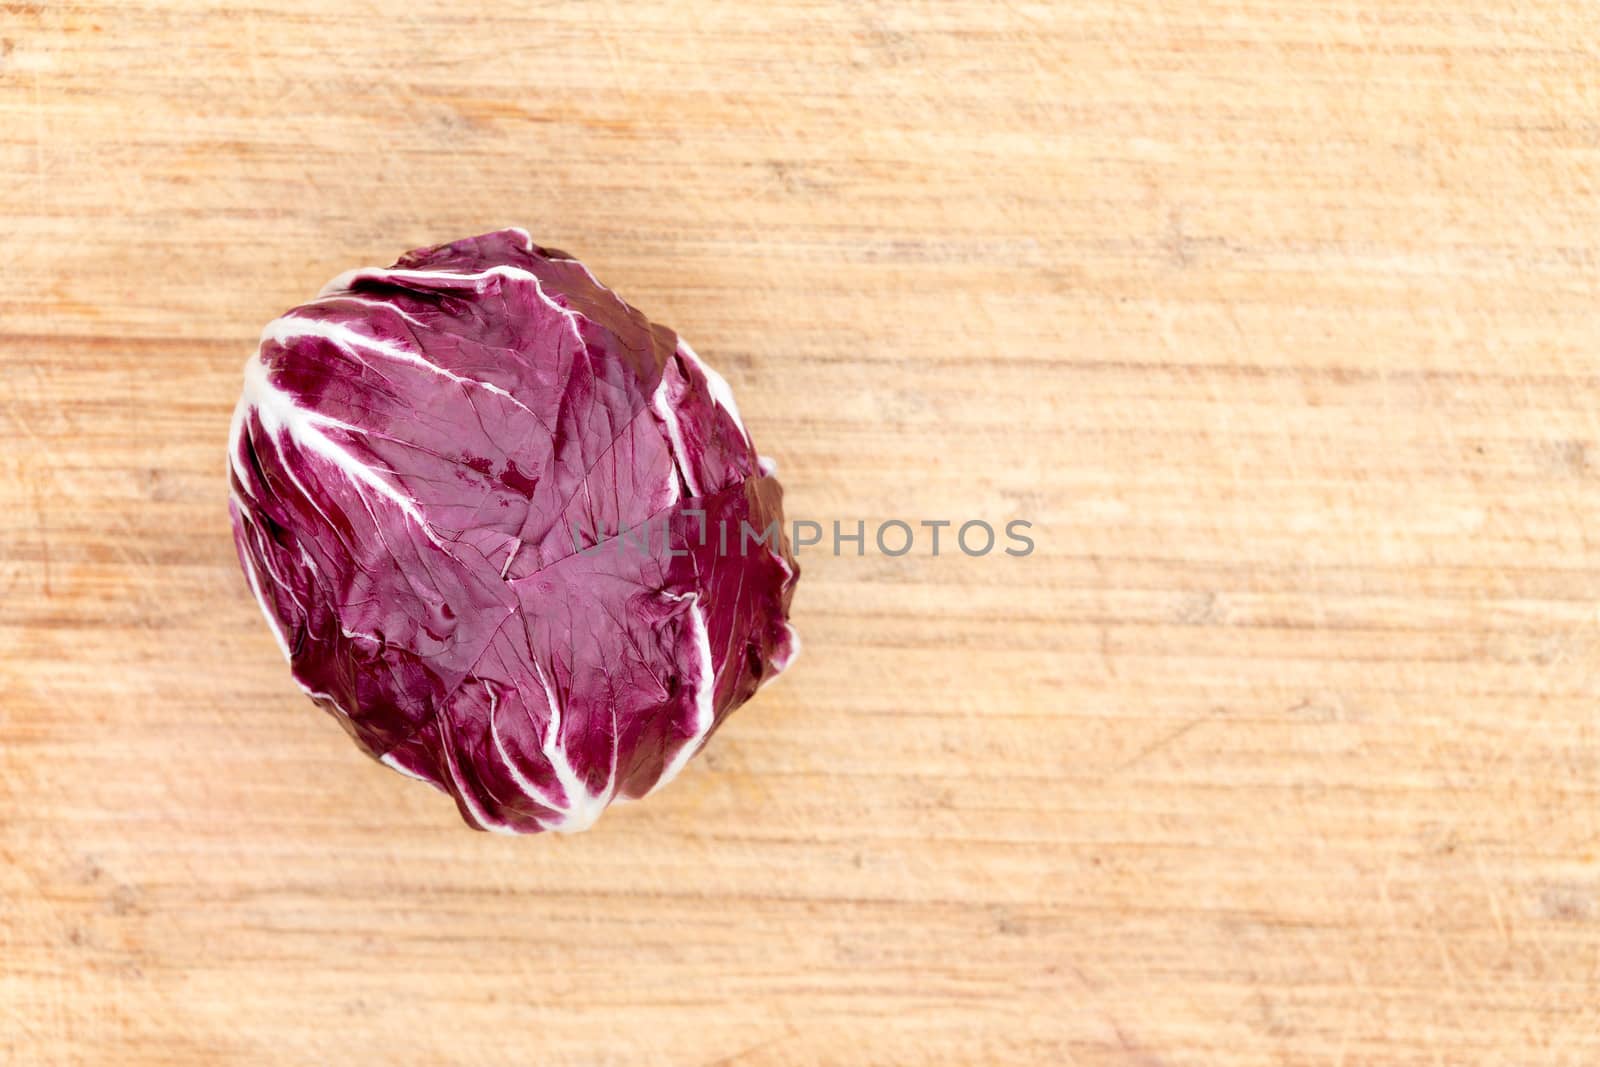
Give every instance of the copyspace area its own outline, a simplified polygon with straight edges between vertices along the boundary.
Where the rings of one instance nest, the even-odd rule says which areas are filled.
[[[1600,1063],[1600,779],[1597,488],[1600,8],[1568,3],[1015,2],[217,3],[0,4],[0,1062],[23,1064],[1218,1064]],[[792,518],[868,523],[867,551],[806,548],[794,619],[806,647],[788,675],[734,715],[671,787],[571,838],[472,834],[445,798],[368,760],[296,690],[242,578],[227,528],[224,442],[244,363],[265,323],[344,269],[508,224],[573,253],[727,376],[759,447],[778,461]],[[921,521],[979,519],[1001,531],[994,553],[929,552]],[[870,533],[895,518],[917,528],[914,550],[887,556]],[[1031,521],[1032,554],[1005,556],[1004,523]]]

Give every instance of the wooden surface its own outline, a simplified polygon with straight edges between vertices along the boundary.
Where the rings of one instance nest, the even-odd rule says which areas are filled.
[[[1600,1062],[1600,742],[1596,729],[1600,358],[1600,10],[1583,2],[765,3],[143,3],[0,3],[0,1062],[20,1064],[1423,1064]],[[240,576],[226,527],[222,445],[242,363],[263,323],[341,269],[508,223],[573,253],[725,371],[799,518],[1031,519],[1039,549],[1030,559],[805,557],[796,615],[807,649],[790,677],[742,710],[674,787],[574,838],[505,839],[467,832],[447,800],[368,761],[295,690]]]

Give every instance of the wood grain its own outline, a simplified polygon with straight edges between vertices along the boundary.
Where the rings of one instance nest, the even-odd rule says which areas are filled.
[[[1600,739],[1596,731],[1600,353],[1600,8],[1574,2],[1008,2],[252,3],[0,3],[0,1061],[19,1064],[1365,1064],[1600,1063]],[[367,761],[295,691],[239,575],[226,527],[222,448],[241,365],[262,324],[343,268],[513,222],[572,252],[724,370],[800,518],[1033,520],[1033,557],[806,557],[796,616],[808,647],[792,676],[740,712],[675,786],[577,838],[509,840],[466,832],[446,800]]]

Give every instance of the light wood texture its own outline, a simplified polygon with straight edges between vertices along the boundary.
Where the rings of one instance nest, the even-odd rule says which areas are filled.
[[[176,3],[0,3],[0,1063],[49,1064],[1407,1064],[1600,1063],[1600,738],[1596,730],[1600,362],[1600,9],[1586,3],[1080,2]],[[799,518],[1033,520],[1039,549],[1030,559],[806,556],[796,615],[807,649],[790,677],[740,712],[676,785],[576,838],[505,839],[468,832],[445,799],[366,760],[294,688],[238,572],[226,525],[222,446],[241,365],[263,323],[341,269],[508,223],[572,252],[725,371]]]

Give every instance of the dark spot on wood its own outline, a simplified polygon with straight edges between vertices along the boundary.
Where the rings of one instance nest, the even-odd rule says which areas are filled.
[[[112,891],[108,899],[109,907],[112,913],[120,916],[129,914],[137,909],[139,902],[139,892],[135,887],[125,884],[120,884]]]
[[[1174,616],[1177,622],[1188,625],[1209,625],[1220,621],[1224,613],[1217,594],[1209,591],[1197,591],[1184,594],[1174,612]]]
[[[1552,884],[1544,887],[1540,894],[1540,912],[1545,918],[1560,922],[1577,923],[1587,922],[1593,917],[1594,905],[1593,894],[1581,886],[1573,884]]]
[[[1023,937],[1028,935],[1029,929],[1026,923],[1012,913],[1002,910],[997,914],[994,924],[994,929],[996,933],[1002,936]]]

